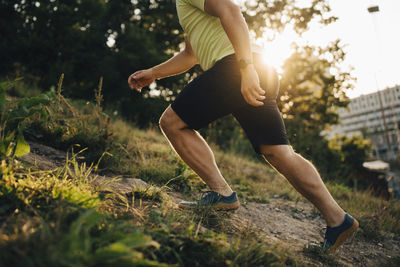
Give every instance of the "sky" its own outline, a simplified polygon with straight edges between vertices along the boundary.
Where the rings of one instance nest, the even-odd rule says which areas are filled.
[[[365,94],[376,92],[377,88],[381,89],[398,84],[400,84],[400,0],[328,0],[332,10],[331,14],[339,18],[337,21],[327,26],[316,24],[311,25],[310,30],[303,35],[303,41],[316,45],[325,45],[329,42],[338,39],[342,39],[342,44],[346,44],[345,50],[347,54],[343,66],[346,71],[351,66],[354,68],[351,73],[357,78],[354,89],[346,93],[351,98]],[[266,56],[272,60],[272,64],[278,67],[290,53],[290,44],[294,41],[299,42],[298,38],[291,30],[287,30],[274,41],[266,45]],[[378,5],[380,9],[379,13],[371,14],[366,9],[373,5]],[[299,2],[305,2],[308,0],[299,0]]]

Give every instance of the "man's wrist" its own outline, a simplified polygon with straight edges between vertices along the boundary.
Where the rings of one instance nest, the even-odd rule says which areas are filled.
[[[149,69],[153,78],[156,79],[160,78],[158,73],[157,72],[156,67],[153,67]]]
[[[243,74],[245,74],[249,72],[250,71],[255,71],[255,68],[253,63],[249,64],[243,68],[240,68],[240,72]]]
[[[243,58],[238,60],[238,65],[240,69],[241,70],[242,70],[246,69],[249,65],[253,65],[253,63],[252,59],[247,58]]]

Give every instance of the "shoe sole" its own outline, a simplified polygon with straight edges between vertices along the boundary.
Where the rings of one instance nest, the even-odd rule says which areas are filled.
[[[359,226],[358,220],[354,219],[354,223],[353,223],[352,227],[351,227],[339,235],[339,236],[334,244],[328,250],[329,253],[335,253],[339,246],[341,246],[345,241],[354,236],[355,233]]]
[[[239,208],[240,206],[240,204],[237,200],[237,202],[229,204],[225,203],[219,203],[215,205],[209,206],[190,206],[186,205],[178,204],[178,207],[182,209],[192,209],[207,208],[219,210],[225,210],[223,211],[231,210],[235,210]]]

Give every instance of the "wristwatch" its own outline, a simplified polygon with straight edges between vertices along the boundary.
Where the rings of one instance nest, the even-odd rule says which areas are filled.
[[[240,70],[241,69],[245,69],[248,65],[253,64],[253,61],[250,59],[240,59],[238,62]]]

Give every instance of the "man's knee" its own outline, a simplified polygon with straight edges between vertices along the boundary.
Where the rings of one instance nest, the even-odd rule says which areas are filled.
[[[169,130],[173,125],[173,121],[174,121],[172,112],[171,108],[167,108],[163,113],[160,118],[159,121],[159,125],[162,130],[165,131]]]
[[[290,145],[262,145],[260,148],[261,154],[269,161],[276,161],[289,160],[295,156],[296,154],[293,149]]]
[[[161,129],[165,132],[168,131],[181,129],[185,127],[185,124],[179,117],[171,107],[168,107],[161,116],[159,120],[159,125]]]

